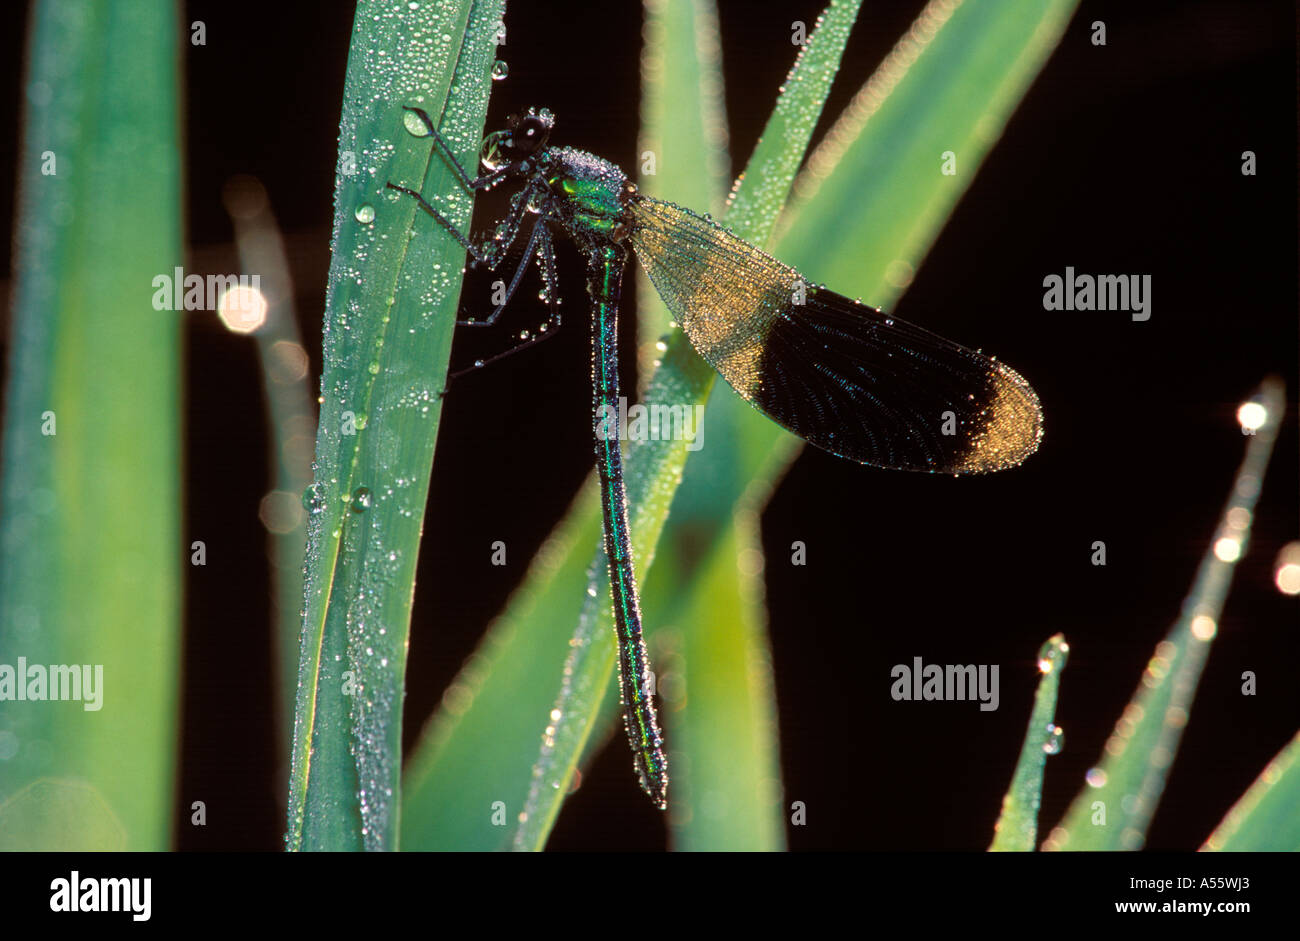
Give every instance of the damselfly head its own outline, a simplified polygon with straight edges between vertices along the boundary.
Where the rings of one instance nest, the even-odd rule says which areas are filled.
[[[508,119],[506,129],[490,133],[485,139],[480,154],[480,161],[485,170],[490,172],[521,162],[545,146],[554,123],[554,114],[547,109],[532,108],[526,113],[513,115]]]

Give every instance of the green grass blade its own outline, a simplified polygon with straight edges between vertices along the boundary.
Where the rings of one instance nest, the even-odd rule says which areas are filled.
[[[713,0],[645,0],[644,44],[641,57],[642,96],[637,187],[645,194],[704,212],[720,213],[724,206],[730,164],[717,10]],[[638,266],[639,374],[647,378],[653,372],[658,340],[667,333],[672,318],[642,270]]]
[[[1217,531],[1206,552],[1177,621],[1155,651],[1133,697],[1116,724],[1099,764],[1088,772],[1085,785],[1058,826],[1052,830],[1042,848],[1050,850],[1137,850],[1143,845],[1191,711],[1192,702],[1239,558],[1244,556],[1253,519],[1253,513],[1286,404],[1280,381],[1267,379],[1254,400],[1265,408],[1267,418],[1248,440],[1249,442]]]
[[[1300,851],[1300,815],[1295,812],[1300,803],[1300,771],[1296,768],[1300,757],[1300,732],[1273,760],[1231,810],[1200,849],[1215,851]]]
[[[405,773],[402,818],[402,848],[409,850],[503,850],[511,847],[519,813],[526,798],[539,737],[552,707],[576,618],[590,580],[589,567],[591,548],[599,543],[602,523],[595,481],[590,479],[563,521],[536,555],[519,590],[512,597],[505,613],[493,623],[483,641],[444,694],[441,705],[424,729]]]
[[[79,850],[101,849],[162,850],[169,846],[173,806],[180,610],[179,569],[203,533],[180,534],[179,335],[182,313],[154,307],[155,278],[183,265],[177,61],[179,37],[173,4],[61,0],[33,5],[26,82],[26,115],[19,179],[15,297],[3,443],[3,517],[0,529],[0,691],[6,669],[20,665],[90,665],[103,671],[98,712],[75,702],[4,701],[0,713],[0,849]]]
[[[557,816],[580,757],[595,724],[613,672],[616,649],[602,552],[598,552],[592,569],[600,574],[589,589],[572,643],[552,724],[548,727],[514,844],[516,849],[541,849]],[[787,167],[791,179],[811,135],[858,9],[856,2],[832,4],[809,39],[788,79],[764,137],[770,144],[761,142],[745,171],[761,181],[771,176],[761,165],[774,161]],[[628,448],[626,478],[630,525],[638,575],[644,582],[688,455],[685,441],[637,441]],[[662,364],[651,381],[645,397],[647,404],[694,406],[706,402],[716,374],[695,353],[680,332],[670,339]],[[762,243],[780,208],[773,200],[761,199],[748,203],[728,224],[739,236]]]
[[[1061,733],[1054,721],[1061,677],[1070,650],[1063,635],[1057,634],[1044,643],[1039,653],[1038,662],[1041,675],[1026,735],[1009,790],[1005,795],[990,851],[1034,851],[1037,837],[1037,819],[1041,801],[1043,776],[1047,756],[1058,752],[1061,746]]]
[[[375,1],[358,5],[344,93],[332,260],[327,296],[321,411],[308,525],[304,628],[290,780],[288,845],[292,849],[392,849],[397,845],[403,683],[415,567],[466,251],[410,198],[384,188],[388,180],[418,189],[461,229],[467,228],[472,201],[444,157],[401,106],[416,105],[427,111],[464,166],[476,169],[502,7],[501,0],[418,5]]]
[[[915,270],[1065,30],[1078,0],[1036,0],[1024,4],[931,2],[860,91],[808,161],[777,234],[783,260],[817,279],[878,306],[891,306],[907,287]],[[834,253],[834,261],[820,262],[827,232],[852,250]],[[956,173],[945,176],[940,169],[946,152],[953,152]],[[816,199],[816,213],[804,204]]]

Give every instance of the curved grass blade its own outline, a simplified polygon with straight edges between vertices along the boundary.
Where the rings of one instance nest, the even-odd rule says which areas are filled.
[[[196,550],[180,534],[180,312],[154,279],[170,279],[183,264],[176,16],[174,4],[61,0],[32,5],[16,232],[15,290],[3,447],[3,518],[0,522],[0,659],[13,683],[22,664],[76,668],[48,676],[65,699],[75,692],[83,702],[5,701],[0,716],[0,849],[158,851],[169,847],[173,805],[180,614],[179,566]]]
[[[1058,752],[1061,746],[1061,731],[1054,721],[1061,677],[1068,655],[1069,647],[1062,634],[1056,634],[1046,642],[1039,651],[1038,664],[1041,675],[1026,735],[1009,790],[1005,795],[990,851],[1034,851],[1037,833],[1037,819],[1041,801],[1043,775],[1047,756]]]
[[[1296,768],[1300,759],[1300,733],[1298,733],[1269,764],[1205,842],[1201,849],[1212,851],[1300,851],[1300,815],[1295,812],[1300,804],[1300,771]]]
[[[415,568],[465,251],[449,233],[416,217],[416,203],[384,188],[389,180],[420,189],[458,226],[467,227],[472,202],[447,161],[403,105],[418,105],[432,116],[463,165],[476,166],[502,9],[501,0],[438,4],[363,2],[358,7],[344,92],[333,246],[325,323],[321,413],[316,446],[315,481],[305,499],[309,509],[305,607],[290,784],[288,846],[292,849],[391,849],[397,846],[402,692]]]
[[[1167,638],[1158,644],[1135,693],[1105,745],[1105,753],[1099,764],[1088,772],[1085,785],[1058,826],[1052,830],[1042,848],[1046,850],[1137,850],[1143,845],[1191,711],[1192,702],[1238,561],[1245,553],[1254,510],[1285,406],[1281,382],[1272,378],[1263,383],[1253,402],[1263,410],[1263,418],[1253,431],[1217,531],[1201,563],[1193,585]]]

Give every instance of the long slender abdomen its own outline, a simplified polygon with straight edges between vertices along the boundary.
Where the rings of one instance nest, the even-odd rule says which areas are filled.
[[[604,523],[604,543],[608,563],[619,652],[619,673],[625,724],[643,787],[660,809],[666,808],[667,763],[661,734],[649,692],[648,665],[633,567],[621,449],[617,425],[607,419],[618,412],[617,316],[627,251],[615,244],[595,248],[590,259],[588,287],[592,303],[592,334],[593,426]]]

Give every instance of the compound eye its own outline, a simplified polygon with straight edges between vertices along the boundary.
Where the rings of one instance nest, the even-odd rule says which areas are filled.
[[[532,154],[544,144],[549,131],[549,124],[541,117],[529,114],[521,118],[512,132],[512,148],[522,155]]]

